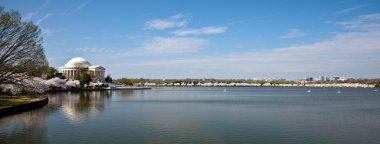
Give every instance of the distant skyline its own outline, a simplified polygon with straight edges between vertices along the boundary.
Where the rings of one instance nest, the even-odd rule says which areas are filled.
[[[341,0],[337,1],[325,0],[315,1],[311,0],[299,1],[278,0],[272,1],[236,0],[232,1],[210,0],[205,1],[197,0],[191,1],[157,0],[153,1],[143,0],[136,1],[122,0],[111,1],[89,0],[82,1],[68,0],[57,1],[49,0],[20,1],[6,0],[0,3],[7,11],[12,9],[20,11],[25,21],[32,21],[41,27],[46,55],[50,65],[56,67],[62,66],[73,57],[84,57],[92,64],[98,64],[106,67],[106,73],[115,78],[127,77],[138,78],[162,78],[166,79],[187,78],[210,78],[225,79],[256,78],[260,77],[293,79],[314,76],[341,76],[361,78],[380,78],[380,0]]]

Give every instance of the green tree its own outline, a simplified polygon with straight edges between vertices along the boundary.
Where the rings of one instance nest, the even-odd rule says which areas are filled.
[[[18,11],[12,10],[8,12],[4,11],[4,7],[0,7],[0,84],[8,83],[15,84],[28,76],[41,76],[47,68],[48,63],[45,56],[44,51],[42,44],[42,39],[40,36],[41,31],[38,26],[31,22],[26,22],[22,21],[22,18]]]
[[[131,80],[127,78],[122,78],[115,80],[118,84],[119,83],[126,85],[130,85],[128,86],[132,85],[133,85],[133,84]]]
[[[122,78],[120,79],[114,80],[118,83],[119,83],[127,85],[142,85],[147,81],[149,81],[142,78],[136,79],[138,78]]]
[[[56,77],[58,73],[56,69],[53,67],[49,67],[48,69],[47,67],[46,75],[46,79],[50,79]]]
[[[374,83],[376,88],[379,88],[380,86],[380,79],[374,80],[375,82]]]
[[[105,82],[112,83],[113,80],[112,79],[110,75],[108,74],[105,79]]]
[[[65,79],[67,78],[63,75],[61,74],[63,73],[57,73],[56,76],[57,77],[61,79]]]
[[[256,82],[260,84],[260,86],[262,86],[267,82],[264,80],[259,80]]]
[[[66,79],[66,77],[61,74],[63,73],[59,73],[54,67],[48,67],[45,73],[46,73],[46,79],[49,79],[57,77],[61,79]]]
[[[82,87],[86,84],[89,84],[92,80],[91,76],[89,74],[85,73],[81,73],[79,79],[80,83]]]

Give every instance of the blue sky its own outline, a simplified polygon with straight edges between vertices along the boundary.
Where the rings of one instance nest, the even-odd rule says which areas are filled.
[[[0,3],[7,10],[13,9],[20,11],[25,21],[32,21],[39,25],[42,31],[44,46],[50,65],[56,67],[62,66],[73,57],[84,57],[94,65],[102,65],[107,69],[107,73],[116,78],[125,77],[142,78],[282,78],[293,79],[321,75],[376,78],[380,77],[380,0],[339,0],[335,1],[311,0],[297,1],[279,0],[273,1],[235,0],[231,1],[207,0],[182,1],[178,0],[132,1],[125,0],[113,1],[87,0],[83,1],[69,0],[62,0],[58,1],[48,0],[20,1],[7,0]]]

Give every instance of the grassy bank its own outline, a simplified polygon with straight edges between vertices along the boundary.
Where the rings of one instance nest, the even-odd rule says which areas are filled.
[[[8,96],[2,96],[4,95],[0,96],[0,108],[11,106],[15,106],[17,105],[24,104],[40,100],[42,98],[39,96],[12,96],[14,97]]]

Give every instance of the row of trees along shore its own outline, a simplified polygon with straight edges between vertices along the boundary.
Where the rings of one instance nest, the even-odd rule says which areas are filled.
[[[124,85],[133,86],[144,86],[148,85],[153,86],[151,85],[158,86],[197,86],[208,83],[214,84],[218,83],[231,84],[258,84],[258,86],[262,86],[266,85],[275,86],[282,84],[289,84],[293,85],[304,86],[312,84],[356,84],[373,85],[378,88],[380,84],[380,79],[363,79],[361,78],[357,79],[351,78],[343,81],[339,80],[323,81],[299,81],[282,79],[268,80],[263,80],[241,79],[155,79],[133,78],[121,78],[115,80],[114,79],[115,83]]]
[[[69,81],[52,67],[49,67],[44,51],[43,42],[41,35],[41,29],[31,21],[27,22],[22,20],[22,17],[19,12],[14,10],[6,11],[0,5],[0,96],[5,95],[15,96],[24,95],[39,95],[49,90],[59,89],[78,88],[82,87],[92,81],[91,76],[86,73],[80,75],[79,80]]]

